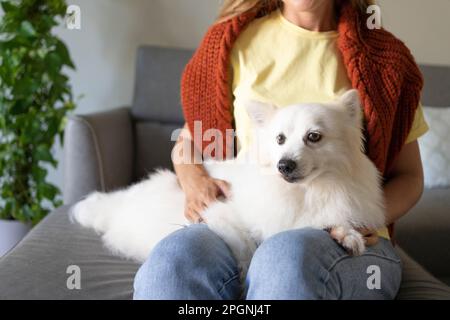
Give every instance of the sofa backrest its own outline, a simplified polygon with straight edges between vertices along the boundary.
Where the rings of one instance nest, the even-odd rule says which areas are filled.
[[[442,107],[450,107],[450,66],[419,65],[424,78],[424,88],[422,94],[422,101],[421,101],[424,106]]]
[[[182,71],[194,52],[187,49],[165,48],[153,46],[143,46],[138,49],[136,68],[135,89],[131,114],[134,121],[135,147],[135,179],[141,178],[156,167],[171,167],[171,150],[174,144],[172,137],[174,130],[182,127],[184,123],[180,100],[180,82]]]

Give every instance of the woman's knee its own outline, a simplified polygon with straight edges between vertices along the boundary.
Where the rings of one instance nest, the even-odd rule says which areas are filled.
[[[225,278],[234,276],[237,272],[237,266],[228,248],[221,238],[214,233],[205,225],[193,225],[179,230],[173,233],[159,242],[154,248],[146,262],[139,269],[135,279],[135,293],[145,292],[146,297],[152,292],[163,291],[168,287],[181,288],[189,287],[189,279],[198,280],[202,279],[206,282],[219,277]]]
[[[395,254],[391,254],[392,249],[388,240],[381,239],[379,244],[369,248],[362,256],[352,257],[332,239],[328,232],[309,228],[284,232],[267,239],[256,251],[249,270],[249,290],[251,298],[260,299],[272,298],[291,299],[390,299],[394,297],[398,288],[401,277],[400,263]],[[371,290],[368,281],[375,277],[368,273],[372,266],[376,270],[380,270],[380,288]]]
[[[332,243],[329,242],[331,238],[326,231],[309,228],[286,231],[273,236],[262,243],[255,253],[250,266],[247,279],[249,285],[247,299],[320,299],[323,291],[323,284],[327,277],[326,262],[323,258],[322,254]]]
[[[218,258],[224,254],[227,250],[225,243],[205,225],[192,225],[179,230],[173,233],[159,242],[152,251],[149,258],[146,263],[153,268],[164,269],[159,271],[171,271],[178,274],[182,274],[190,271],[194,269],[197,270],[209,269],[214,255]]]
[[[256,261],[261,260],[261,262],[280,261],[287,260],[292,263],[293,259],[298,262],[305,262],[305,260],[310,260],[317,257],[317,253],[335,245],[328,232],[319,229],[307,228],[301,228],[303,229],[298,229],[281,232],[265,240],[256,251],[254,257]]]

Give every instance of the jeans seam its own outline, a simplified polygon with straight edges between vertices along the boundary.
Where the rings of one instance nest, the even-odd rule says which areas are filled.
[[[330,273],[328,269],[327,272],[325,279],[323,281],[323,298],[324,300],[328,299],[326,298],[327,292],[327,284],[329,280],[330,277]]]
[[[400,263],[401,261],[400,259],[390,258],[392,257],[387,257],[387,256],[375,253],[372,253],[368,252],[370,253],[365,253],[359,256],[356,256],[356,257],[373,256],[386,260],[397,263]],[[354,256],[347,255],[343,255],[343,256],[336,258],[327,270],[329,272],[340,262],[349,258],[354,258]]]
[[[221,287],[218,291],[219,294],[221,294],[225,287],[231,282],[239,278],[239,273],[235,274],[228,279],[224,281]]]
[[[333,261],[330,266],[327,270],[327,274],[324,280],[323,281],[324,288],[323,295],[324,299],[326,299],[327,287],[328,282],[330,278],[331,273],[338,263],[349,258],[353,258],[354,257],[347,254],[344,254]],[[396,263],[401,265],[401,259],[396,259],[383,255],[376,253],[369,252],[361,255],[359,256],[372,256],[376,257],[392,262]],[[339,295],[341,294],[342,290],[340,287],[340,291]]]

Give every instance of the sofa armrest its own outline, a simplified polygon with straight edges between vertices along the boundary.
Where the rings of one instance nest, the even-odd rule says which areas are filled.
[[[407,214],[396,223],[395,239],[404,250],[439,279],[450,278],[450,238],[450,188],[448,189],[426,189],[418,204]]]
[[[94,190],[107,191],[125,186],[131,183],[133,175],[133,152],[134,148],[132,123],[128,108],[121,108],[110,111],[86,115],[71,116],[66,127],[64,146],[64,180],[63,195],[65,204],[72,204]]]

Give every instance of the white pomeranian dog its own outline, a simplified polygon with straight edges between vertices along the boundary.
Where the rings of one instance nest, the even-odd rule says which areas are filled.
[[[247,102],[246,108],[254,128],[253,140],[244,157],[222,162],[207,161],[203,164],[211,177],[228,181],[231,186],[231,195],[211,205],[201,214],[206,224],[226,242],[238,262],[242,277],[244,277],[253,254],[258,245],[270,236],[285,230],[308,227],[323,229],[333,228],[338,242],[352,254],[359,255],[365,250],[364,240],[357,228],[381,228],[385,222],[384,207],[379,174],[375,166],[364,153],[363,144],[361,107],[357,91],[351,89],[336,101],[328,104],[299,104],[281,108],[254,101]],[[184,217],[185,196],[179,185],[175,174],[167,170],[159,170],[145,180],[126,189],[107,194],[96,192],[74,206],[71,212],[72,218],[83,226],[91,228],[102,234],[102,238],[107,247],[118,255],[142,262],[148,257],[153,247],[166,235],[190,223]]]

